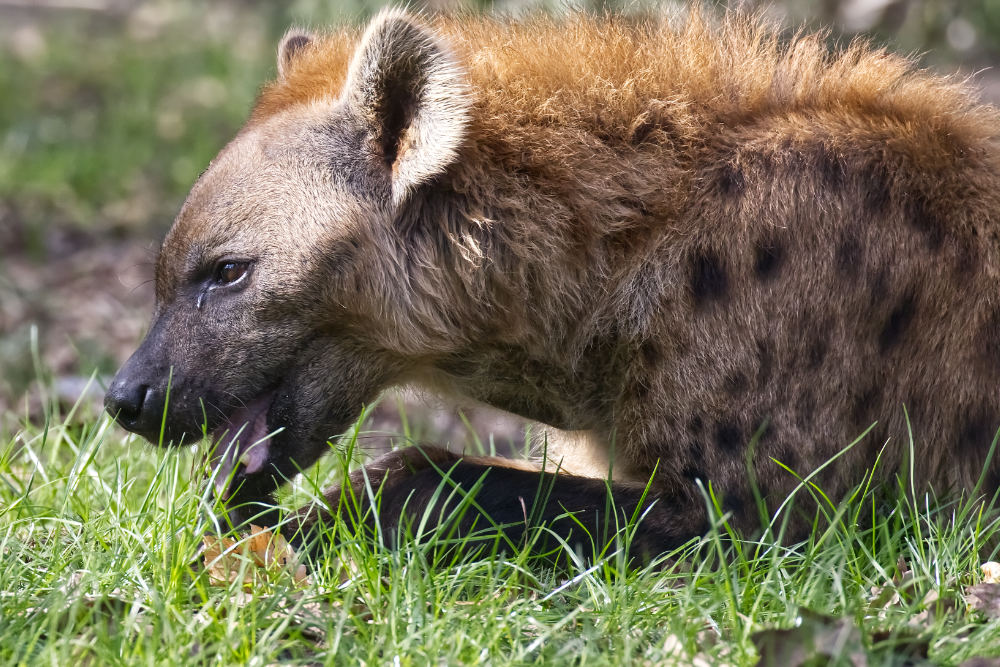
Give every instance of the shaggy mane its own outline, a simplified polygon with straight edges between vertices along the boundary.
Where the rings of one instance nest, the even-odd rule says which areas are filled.
[[[668,105],[674,130],[705,128],[705,122],[746,123],[762,115],[818,109],[890,117],[900,121],[915,117],[931,123],[936,130],[971,141],[995,136],[995,111],[978,105],[976,91],[958,81],[916,69],[912,60],[858,42],[831,54],[821,34],[800,34],[789,40],[780,39],[778,27],[763,19],[732,15],[717,21],[694,9],[684,19],[599,17],[576,14],[565,18],[535,17],[522,20],[482,17],[438,18],[427,21],[446,40],[466,68],[475,100],[472,129],[489,134],[523,126],[575,127],[605,139],[631,140],[650,112],[652,100]],[[360,30],[343,29],[317,37],[291,64],[286,77],[264,86],[251,119],[256,122],[297,104],[336,96],[340,91]]]

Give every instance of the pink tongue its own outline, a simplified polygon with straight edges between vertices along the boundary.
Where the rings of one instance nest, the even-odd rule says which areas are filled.
[[[238,463],[243,462],[245,474],[251,474],[261,471],[268,459],[269,441],[265,439],[267,435],[267,412],[272,396],[268,394],[253,401],[244,407],[237,410],[228,421],[219,426],[211,435],[215,445],[212,461],[215,472],[215,485],[217,495],[222,498],[228,497],[228,486],[232,472]]]

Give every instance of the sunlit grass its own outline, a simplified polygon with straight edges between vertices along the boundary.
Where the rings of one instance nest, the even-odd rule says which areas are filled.
[[[46,425],[25,425],[0,437],[0,664],[149,664],[232,663],[509,664],[540,661],[559,664],[755,664],[754,632],[812,622],[811,610],[857,627],[856,645],[845,644],[843,658],[860,645],[872,664],[900,664],[901,651],[916,646],[938,664],[957,664],[969,656],[999,654],[1000,625],[968,610],[962,599],[962,588],[978,580],[980,562],[991,559],[998,537],[996,513],[969,501],[933,504],[926,496],[909,494],[905,479],[885,501],[861,479],[857,494],[844,504],[831,502],[810,539],[796,546],[733,538],[722,515],[705,538],[645,566],[627,567],[615,542],[578,551],[566,545],[556,559],[543,559],[527,550],[473,553],[449,548],[454,538],[423,525],[421,540],[407,539],[395,550],[340,523],[329,528],[327,546],[302,584],[280,573],[219,583],[201,565],[202,538],[216,512],[201,454],[191,448],[166,453],[124,435],[105,418],[87,421],[54,413]],[[322,465],[298,478],[282,497],[288,508],[308,501],[344,475],[358,441],[356,431],[339,443]]]

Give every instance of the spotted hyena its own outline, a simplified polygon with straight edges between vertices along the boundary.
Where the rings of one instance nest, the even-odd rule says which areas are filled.
[[[620,513],[649,508],[636,540],[645,551],[659,552],[707,529],[703,488],[710,486],[737,528],[759,525],[751,478],[767,502],[783,499],[805,477],[861,436],[860,441],[813,478],[833,498],[858,483],[881,455],[875,476],[886,479],[912,464],[917,481],[940,491],[972,489],[982,473],[991,491],[1000,480],[997,464],[983,466],[1000,419],[1000,256],[1000,116],[960,83],[915,69],[911,61],[858,45],[831,55],[816,36],[781,41],[768,26],[734,16],[713,24],[695,13],[681,21],[572,18],[422,20],[388,10],[361,32],[289,33],[279,46],[277,78],[263,89],[248,122],[198,179],[163,244],[156,269],[156,305],[149,335],[110,385],[106,407],[124,427],[157,442],[193,442],[206,431],[219,442],[216,481],[235,521],[274,519],[270,495],[282,481],[311,465],[387,386],[409,382],[506,410],[566,432],[574,444],[558,456],[562,471],[554,475],[522,462],[464,457],[429,447],[394,452],[351,478],[383,485],[381,520],[388,526],[428,509],[441,482],[464,491],[478,485],[477,508],[459,520],[463,531],[487,514],[516,534],[534,520],[596,527],[605,519],[609,488]],[[307,524],[324,513],[306,511]]]

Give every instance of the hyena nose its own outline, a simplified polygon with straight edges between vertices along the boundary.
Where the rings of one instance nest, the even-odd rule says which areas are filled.
[[[115,378],[105,395],[105,409],[120,425],[130,431],[144,435],[151,430],[153,418],[152,411],[149,407],[147,399],[151,392],[150,386],[143,384],[133,384],[124,379]]]

